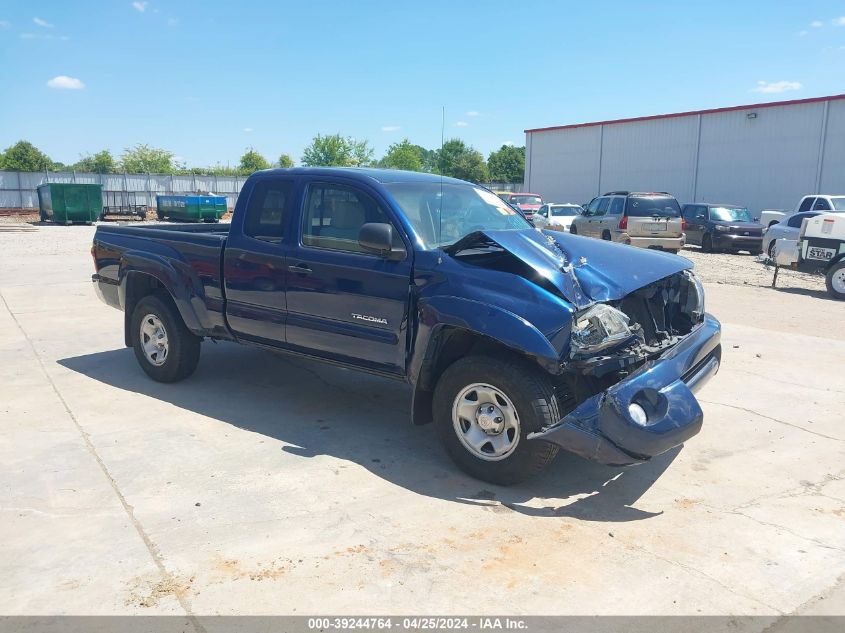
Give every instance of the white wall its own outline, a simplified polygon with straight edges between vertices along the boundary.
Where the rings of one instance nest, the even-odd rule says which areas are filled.
[[[746,205],[755,214],[765,208],[792,208],[803,195],[820,190],[825,193],[845,193],[845,100],[839,100],[727,111],[714,113],[534,132],[527,134],[526,187],[551,201],[582,203],[607,190],[669,191],[681,201],[725,202]]]
[[[570,202],[581,204],[589,201],[595,196],[599,186],[599,162],[601,143],[601,128],[596,126],[559,131],[552,131],[542,134],[529,134],[526,147],[526,167],[525,190],[535,193],[540,193],[546,199],[558,202]]]
[[[758,117],[749,119],[747,110],[733,111],[702,116],[702,124],[696,201],[732,203],[746,205],[755,213],[763,208],[792,208],[802,196],[815,191],[824,103],[816,103],[754,110]]]

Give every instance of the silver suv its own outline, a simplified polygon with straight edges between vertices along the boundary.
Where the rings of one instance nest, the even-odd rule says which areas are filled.
[[[685,245],[684,227],[680,206],[676,199],[666,192],[641,192],[613,191],[593,199],[583,214],[575,218],[570,227],[570,233],[648,248],[660,249],[676,253]]]

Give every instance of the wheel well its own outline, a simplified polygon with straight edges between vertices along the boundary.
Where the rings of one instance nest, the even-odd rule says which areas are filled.
[[[845,261],[845,254],[841,254],[836,257],[830,262],[825,270],[826,273],[837,266],[839,264]]]
[[[126,290],[124,302],[124,334],[126,347],[131,347],[130,326],[133,312],[139,301],[148,295],[155,295],[170,304],[178,314],[174,300],[170,293],[158,279],[149,274],[138,272],[131,272],[127,274],[126,285]]]
[[[517,357],[536,364],[537,360],[494,339],[462,328],[448,326],[439,329],[429,346],[429,352],[424,361],[415,387],[413,399],[413,421],[416,426],[432,422],[431,401],[436,383],[444,371],[456,361],[465,356],[483,354]]]

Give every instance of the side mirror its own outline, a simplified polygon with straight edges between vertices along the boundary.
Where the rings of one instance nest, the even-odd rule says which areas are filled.
[[[360,228],[358,240],[360,246],[366,251],[387,259],[403,259],[405,252],[402,248],[393,249],[393,226],[387,223],[366,223]]]

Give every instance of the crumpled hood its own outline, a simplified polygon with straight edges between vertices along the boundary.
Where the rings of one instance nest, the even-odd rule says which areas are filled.
[[[592,302],[618,300],[637,289],[693,266],[689,260],[671,254],[556,232],[525,229],[521,230],[488,230],[475,232],[465,237],[447,250],[453,254],[491,240],[523,261],[560,290],[566,299],[578,307],[582,307]]]

